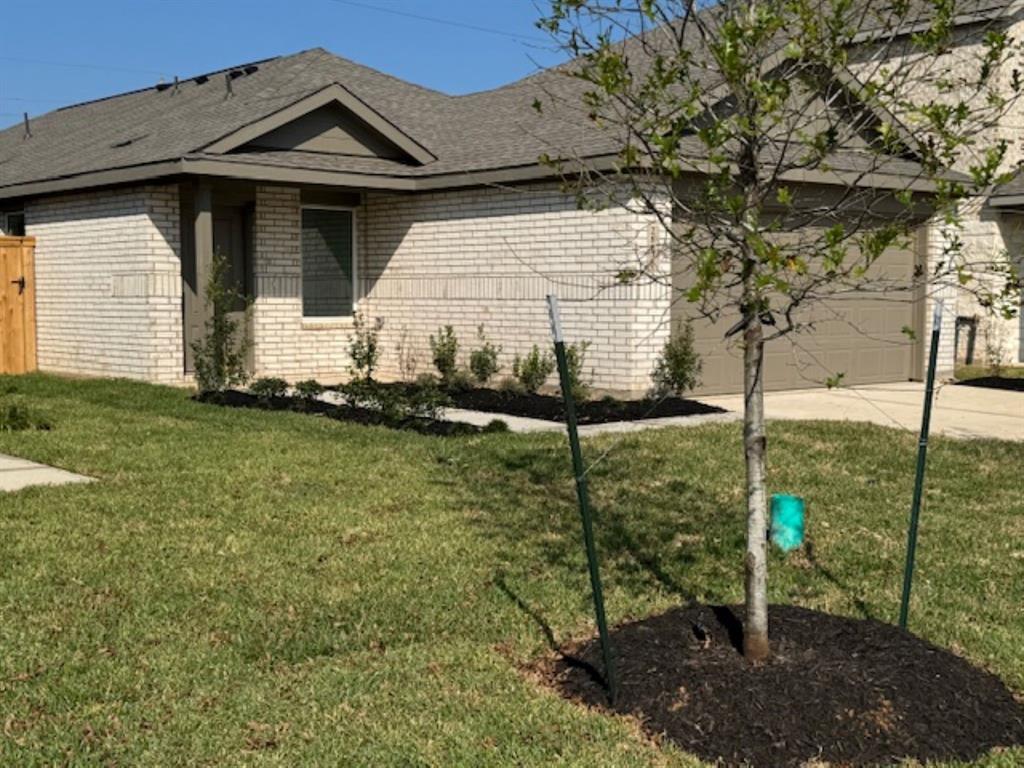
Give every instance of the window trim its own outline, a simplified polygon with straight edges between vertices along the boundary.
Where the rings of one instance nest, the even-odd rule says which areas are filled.
[[[358,244],[358,226],[357,207],[347,206],[312,204],[301,204],[300,209],[300,275],[302,265],[301,260],[303,256],[301,244],[302,240],[302,213],[307,210],[345,211],[350,213],[352,217],[351,237],[352,269],[352,313],[345,315],[319,316],[309,316],[305,315],[303,283],[300,276],[300,298],[303,304],[302,311],[302,323],[308,325],[335,325],[345,322],[351,322],[357,313],[359,302],[362,298],[359,291]]]

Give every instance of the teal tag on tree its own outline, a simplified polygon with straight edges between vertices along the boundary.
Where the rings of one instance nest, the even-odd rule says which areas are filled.
[[[805,531],[805,502],[801,497],[783,494],[773,494],[771,498],[771,515],[770,538],[774,545],[785,552],[789,552],[800,547],[804,541]]]

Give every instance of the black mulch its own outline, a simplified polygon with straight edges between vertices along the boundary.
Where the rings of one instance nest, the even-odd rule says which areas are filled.
[[[685,398],[671,397],[660,401],[650,400],[620,400],[612,398],[602,398],[576,403],[577,419],[580,424],[595,424],[663,417],[721,413],[723,409]],[[517,394],[489,389],[472,389],[450,393],[454,406],[460,408],[554,421],[564,421],[564,404],[561,397],[541,394]]]
[[[634,715],[651,734],[665,738],[706,760],[732,766],[798,766],[813,760],[844,766],[872,766],[912,758],[919,760],[971,760],[995,748],[1024,744],[1024,709],[999,679],[956,656],[886,623],[840,617],[790,606],[775,606],[770,613],[774,657],[763,666],[750,666],[736,650],[743,634],[736,609],[699,606],[677,610],[618,628],[611,634],[621,686],[615,712]],[[565,696],[607,709],[607,695],[593,671],[601,668],[599,645],[590,640],[544,670],[550,681]]]
[[[993,376],[988,376],[958,381],[956,385],[977,387],[1024,392],[1024,377],[1016,378]]]
[[[194,396],[197,401],[221,406],[278,411],[292,411],[323,416],[342,421],[365,425],[385,426],[394,429],[413,431],[421,434],[445,437],[477,434],[484,430],[473,425],[437,420],[421,417],[414,417],[398,420],[388,418],[376,410],[327,403],[322,401],[307,401],[294,397],[277,397],[261,398],[246,392],[231,390],[225,392]]]

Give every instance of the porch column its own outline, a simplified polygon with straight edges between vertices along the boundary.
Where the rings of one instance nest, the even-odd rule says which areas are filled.
[[[181,184],[182,255],[184,342],[185,372],[189,374],[194,372],[192,344],[203,335],[210,312],[206,300],[206,288],[213,262],[213,198],[211,186],[205,179]]]

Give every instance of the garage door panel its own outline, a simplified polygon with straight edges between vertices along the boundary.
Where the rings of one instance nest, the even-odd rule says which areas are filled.
[[[846,295],[807,308],[797,315],[798,322],[814,325],[791,336],[769,343],[766,350],[765,388],[776,390],[821,386],[836,373],[844,373],[843,385],[877,383],[910,379],[913,375],[914,344],[903,332],[904,327],[914,327],[914,306],[909,293],[880,295],[866,292]],[[738,321],[736,316],[715,322],[694,320],[695,342],[703,361],[702,385],[695,391],[699,394],[735,393],[743,390],[742,351],[740,335],[728,341],[723,336]],[[882,256],[873,269],[873,276],[881,275],[896,284],[908,285],[913,275],[915,256],[910,249],[893,249]],[[674,304],[673,319],[683,319],[691,308],[683,301]]]

